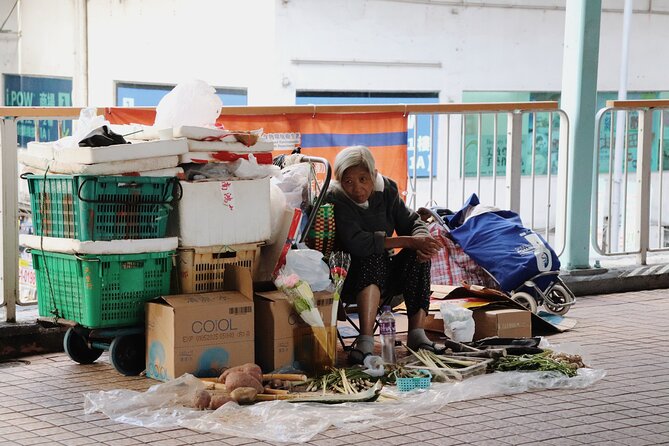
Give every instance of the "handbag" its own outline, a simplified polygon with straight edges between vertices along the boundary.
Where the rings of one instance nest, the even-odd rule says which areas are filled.
[[[320,251],[326,259],[328,259],[334,248],[335,242],[335,230],[334,207],[331,203],[326,203],[311,211],[316,213],[315,218],[308,232],[305,242],[309,248]]]
[[[321,252],[326,259],[329,259],[330,255],[334,249],[335,243],[335,224],[334,207],[332,203],[322,203],[322,196],[326,191],[321,189],[318,182],[313,164],[311,164],[311,181],[313,181],[314,187],[313,191],[316,192],[316,199],[310,200],[312,204],[310,212],[315,212],[316,214],[310,227],[308,228],[305,240],[305,244],[310,248]],[[316,203],[321,203],[317,208]]]

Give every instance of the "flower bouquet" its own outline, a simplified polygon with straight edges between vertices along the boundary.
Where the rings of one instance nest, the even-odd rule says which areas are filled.
[[[310,326],[321,350],[327,355],[327,361],[329,366],[334,366],[335,360],[335,351],[334,344],[328,337],[324,323],[316,305],[313,293],[309,284],[287,268],[283,267],[279,271],[274,281],[277,288],[282,291],[303,321]]]
[[[350,254],[340,251],[332,253],[329,260],[330,272],[334,287],[333,296],[333,306],[331,326],[336,326],[337,320],[337,313],[339,306],[340,295],[350,266]]]

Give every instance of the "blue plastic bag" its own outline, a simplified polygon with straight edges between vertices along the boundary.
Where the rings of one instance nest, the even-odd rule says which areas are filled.
[[[488,271],[499,283],[501,289],[508,292],[516,289],[538,274],[549,271],[559,271],[560,263],[556,254],[546,241],[537,233],[523,226],[519,216],[514,212],[506,210],[481,213],[465,220],[468,209],[479,204],[477,194],[472,194],[462,209],[448,219],[448,225],[451,229],[451,236],[475,262]],[[545,289],[556,279],[552,275],[534,280],[540,288]]]

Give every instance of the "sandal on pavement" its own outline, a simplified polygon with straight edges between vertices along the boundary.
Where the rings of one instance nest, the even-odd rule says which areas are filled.
[[[353,365],[357,364],[362,365],[366,357],[371,356],[371,352],[364,352],[356,348],[354,348],[349,351],[348,359],[349,363]]]

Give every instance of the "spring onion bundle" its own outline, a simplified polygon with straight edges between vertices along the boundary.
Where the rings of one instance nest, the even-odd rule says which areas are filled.
[[[556,371],[570,377],[576,376],[578,367],[576,364],[552,357],[552,352],[548,350],[541,353],[532,355],[528,354],[520,355],[509,355],[498,359],[492,364],[492,369],[496,371],[511,371],[515,370],[532,371]]]

